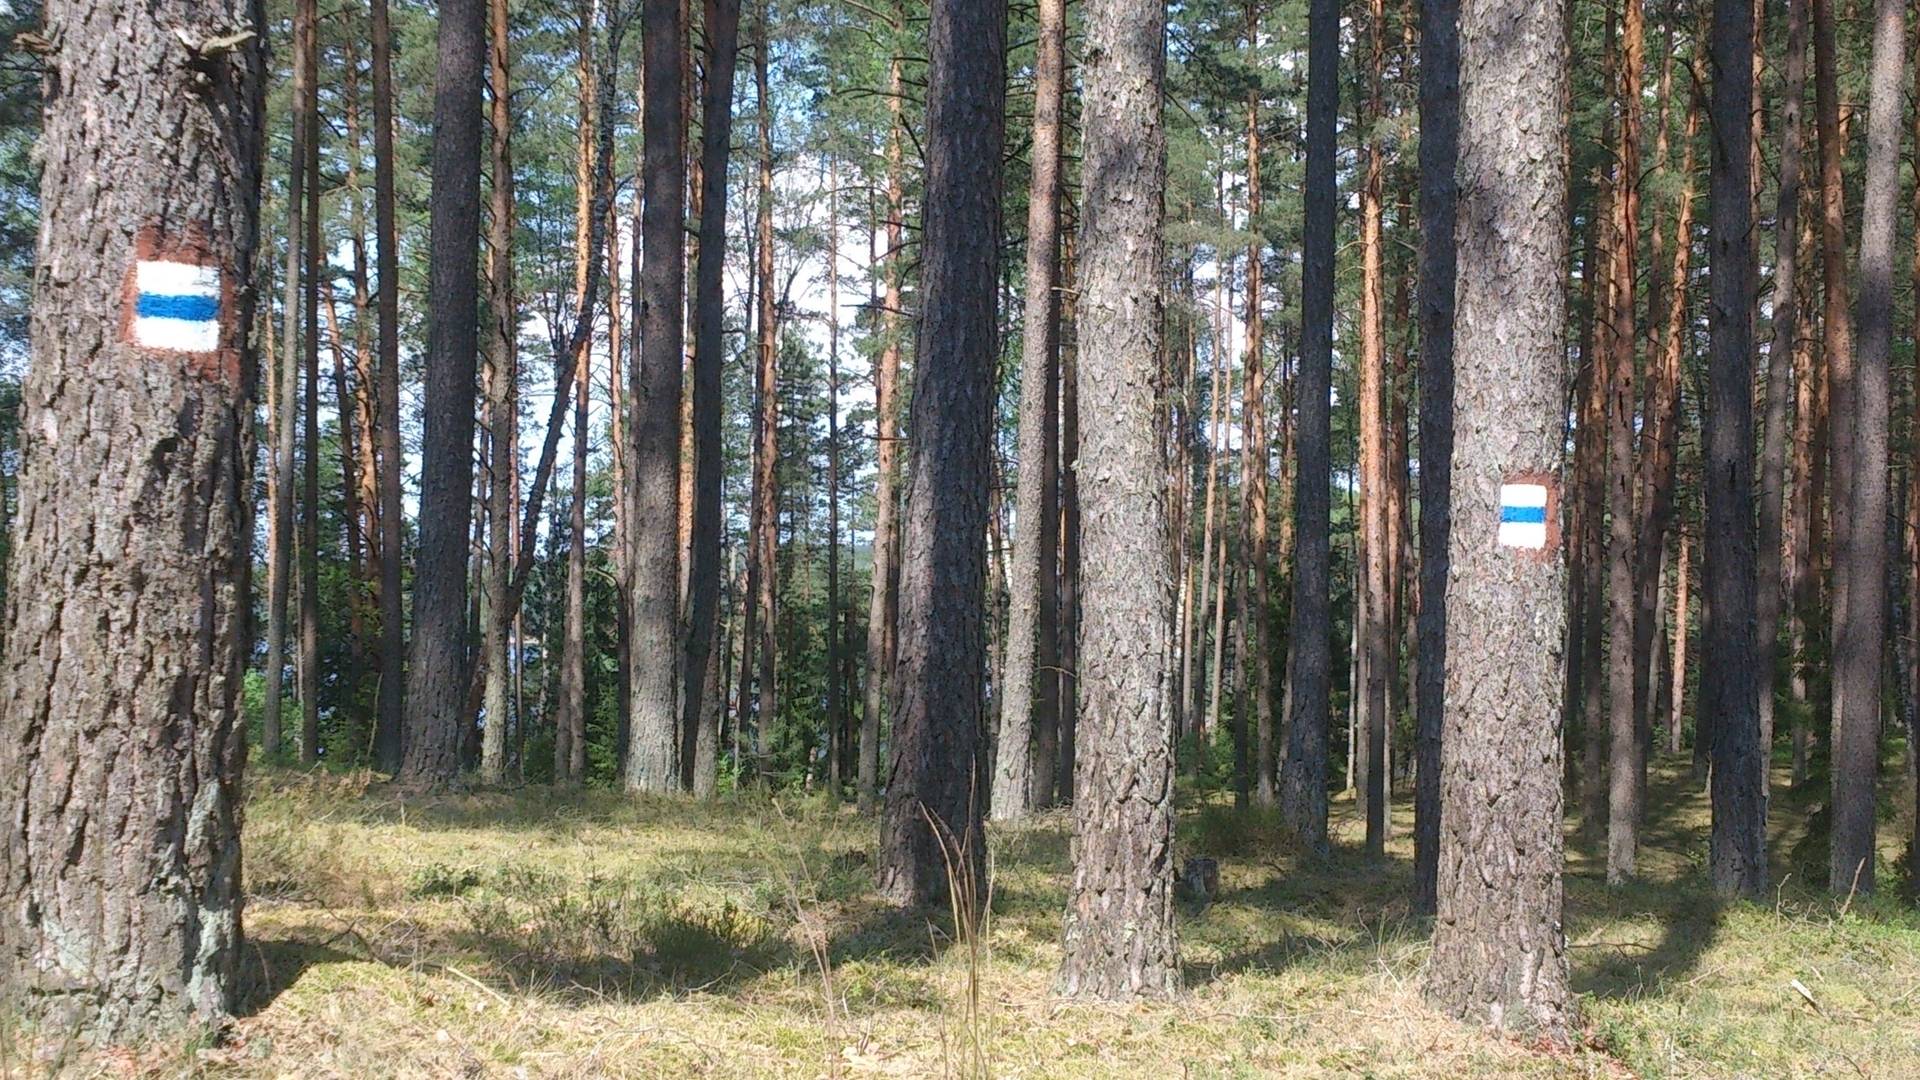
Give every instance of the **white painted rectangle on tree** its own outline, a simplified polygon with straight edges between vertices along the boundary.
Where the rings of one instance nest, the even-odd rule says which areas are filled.
[[[214,352],[220,345],[221,276],[217,267],[172,260],[140,260],[136,266],[135,285],[137,295],[132,327],[133,341],[142,347],[179,352],[198,353]]]
[[[1498,543],[1503,546],[1537,550],[1544,549],[1547,543],[1548,529],[1546,518],[1548,501],[1547,486],[1540,484],[1519,483],[1502,485],[1500,491],[1500,520],[1498,532]]]

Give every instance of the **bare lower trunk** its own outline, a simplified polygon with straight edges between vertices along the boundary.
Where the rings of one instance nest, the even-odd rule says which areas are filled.
[[[1103,346],[1085,357],[1082,385],[1092,412],[1106,422],[1088,426],[1081,463],[1087,477],[1084,540],[1087,545],[1084,694],[1086,723],[1077,767],[1073,875],[1068,897],[1059,988],[1068,996],[1104,999],[1168,998],[1182,990],[1173,908],[1173,682],[1168,646],[1172,594],[1156,384],[1162,333],[1160,282],[1166,154],[1161,114],[1165,0],[1093,0],[1088,10],[1085,114],[1086,221],[1081,308],[1089,336]]]
[[[500,784],[506,779],[510,663],[508,651],[511,616],[507,599],[512,571],[512,546],[516,515],[514,492],[518,463],[514,455],[517,420],[517,316],[513,277],[512,244],[514,221],[510,112],[511,80],[507,0],[490,0],[491,129],[492,136],[488,282],[490,321],[486,370],[488,443],[486,484],[487,524],[486,607],[483,647],[489,659],[484,698],[484,734],[480,772],[483,783]]]
[[[1867,162],[1860,244],[1859,352],[1856,365],[1833,365],[1834,456],[1836,484],[1833,638],[1833,814],[1829,888],[1837,894],[1867,893],[1875,889],[1876,808],[1885,642],[1888,484],[1894,257],[1899,179],[1906,5],[1895,0],[1877,0],[1874,9],[1867,136]]]
[[[1419,315],[1420,342],[1419,609],[1417,617],[1414,908],[1429,915],[1435,910],[1441,803],[1442,737],[1447,636],[1446,611],[1453,430],[1453,378],[1456,188],[1455,168],[1459,135],[1459,0],[1431,0],[1423,5],[1420,101],[1420,207],[1422,222]]]
[[[453,783],[460,771],[460,747],[466,730],[468,561],[470,556],[477,335],[481,91],[486,52],[486,9],[482,0],[450,0],[440,5],[432,164],[427,374],[421,478],[419,546],[414,577],[414,626],[408,666],[408,718],[400,780],[411,787],[433,787]]]
[[[1562,912],[1560,716],[1564,670],[1555,654],[1565,629],[1565,567],[1556,520],[1563,452],[1567,52],[1566,5],[1515,0],[1465,0],[1460,23],[1462,50],[1456,395],[1448,612],[1452,630],[1476,647],[1448,655],[1442,831],[1434,944],[1426,993],[1455,1016],[1560,1043],[1574,1022]]]
[[[660,644],[636,649],[631,658],[630,740],[622,785],[630,792],[665,793],[679,788],[677,673],[679,669],[680,603],[679,473],[685,280],[684,217],[686,182],[680,52],[686,47],[678,0],[646,0],[643,15],[643,187],[641,221],[642,264],[633,303],[640,326],[631,378],[632,553],[628,566],[630,618],[635,641]]]
[[[1309,6],[1308,47],[1307,157],[1305,183],[1305,246],[1303,260],[1303,339],[1297,399],[1297,481],[1294,498],[1295,556],[1287,680],[1291,701],[1280,804],[1289,829],[1311,850],[1327,849],[1328,724],[1331,690],[1329,570],[1330,472],[1330,412],[1336,188],[1334,128],[1338,105],[1339,12],[1334,0],[1312,0]]]
[[[1700,716],[1705,719],[1712,754],[1710,873],[1716,892],[1731,896],[1757,897],[1766,885],[1764,764],[1755,691],[1757,648],[1753,636],[1755,578],[1752,491],[1752,262],[1749,127],[1746,121],[1752,106],[1752,10],[1749,0],[1715,0],[1711,40],[1716,77],[1712,91],[1713,131],[1710,194],[1711,343],[1703,441],[1706,510],[1704,600],[1707,612]]]
[[[55,1035],[102,1042],[177,1038],[181,1028],[221,1026],[235,1003],[241,960],[240,820],[249,606],[253,401],[258,359],[247,338],[253,325],[265,55],[260,36],[220,51],[187,48],[241,28],[262,32],[249,5],[174,0],[149,7],[56,0],[44,7],[46,34],[61,46],[45,58],[52,96],[45,113],[36,274],[22,402],[21,454],[6,589],[4,685],[0,695],[0,979],[5,1006]]]
[[[890,127],[886,156],[885,291],[882,300],[880,354],[873,374],[875,387],[875,523],[870,564],[870,589],[865,665],[865,685],[859,743],[858,802],[861,812],[870,812],[878,802],[881,720],[892,672],[895,618],[897,609],[896,569],[899,448],[897,386],[899,382],[901,281],[903,259],[902,92],[901,59],[893,57],[888,64]]]
[[[993,0],[936,0],[929,28],[926,203],[941,210],[927,215],[922,234],[922,271],[912,432],[914,468],[910,479],[902,556],[899,653],[892,686],[894,731],[878,867],[880,893],[895,904],[916,906],[947,901],[950,871],[959,886],[952,899],[965,910],[984,900],[985,853],[980,821],[985,799],[983,697],[986,659],[983,611],[989,448],[998,347],[995,280],[1000,224],[1000,167],[1003,139],[1006,8]]]
[[[1066,21],[1065,0],[1040,0],[1030,190],[1028,204],[1019,442],[1014,544],[1010,580],[1006,663],[1001,680],[1000,729],[991,808],[998,821],[1022,817],[1052,798],[1052,777],[1035,768],[1039,735],[1057,724],[1058,681],[1055,676],[1057,640],[1056,577],[1058,538],[1057,476],[1059,299],[1057,290],[1059,213]]]

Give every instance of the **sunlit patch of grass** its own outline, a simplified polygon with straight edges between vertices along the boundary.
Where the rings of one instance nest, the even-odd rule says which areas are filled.
[[[976,960],[956,947],[949,917],[895,912],[872,895],[876,823],[820,800],[744,795],[709,804],[599,792],[491,791],[406,801],[367,776],[257,775],[247,813],[247,988],[230,1038],[60,1059],[63,1074],[151,1076],[928,1077],[954,1067],[970,981],[979,987],[984,1053],[996,1075],[1035,1077],[1165,1076],[1602,1077],[1920,1075],[1920,915],[1892,893],[1836,902],[1785,853],[1806,842],[1820,797],[1775,791],[1773,851],[1790,876],[1766,903],[1721,905],[1704,886],[1706,799],[1681,762],[1656,768],[1639,881],[1609,889],[1590,853],[1571,853],[1566,924],[1585,1031],[1581,1047],[1554,1053],[1461,1026],[1427,1009],[1420,997],[1429,926],[1410,911],[1411,808],[1397,804],[1385,860],[1366,859],[1351,798],[1335,798],[1331,856],[1303,859],[1267,815],[1236,816],[1227,798],[1185,800],[1175,854],[1220,859],[1220,894],[1203,910],[1181,906],[1186,1001],[1139,1007],[1068,1005],[1051,996],[1068,875],[1070,813],[992,829],[993,905],[988,947]],[[37,1041],[0,1015],[0,1076],[51,1073],[27,1053]],[[1892,865],[1901,815],[1889,819],[1884,853]]]

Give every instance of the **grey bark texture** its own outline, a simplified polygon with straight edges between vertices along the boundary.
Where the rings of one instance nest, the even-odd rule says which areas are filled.
[[[686,181],[681,51],[686,47],[678,0],[646,0],[643,12],[643,154],[642,265],[633,300],[641,327],[630,377],[633,503],[629,606],[634,644],[631,660],[631,733],[623,783],[628,791],[662,793],[678,788],[676,673],[680,665],[679,474],[685,271],[684,213]]]
[[[1019,425],[1019,464],[1009,589],[1009,611],[998,746],[991,807],[995,820],[1023,818],[1052,793],[1050,775],[1043,796],[1036,787],[1037,740],[1057,719],[1057,483],[1059,296],[1056,287],[1059,263],[1059,215],[1066,20],[1064,0],[1038,0],[1031,188],[1028,205]]]
[[[1302,295],[1303,343],[1297,387],[1298,476],[1294,493],[1295,556],[1287,680],[1290,711],[1281,784],[1281,813],[1291,831],[1311,850],[1327,850],[1328,719],[1331,706],[1330,581],[1330,415],[1335,241],[1335,121],[1338,108],[1339,10],[1336,0],[1312,0],[1309,6],[1307,151]]]
[[[904,525],[897,655],[892,691],[894,724],[878,872],[880,893],[899,905],[947,902],[949,859],[954,863],[961,904],[983,899],[985,854],[980,822],[990,778],[984,774],[985,551],[995,370],[999,353],[996,313],[1005,87],[1006,6],[996,0],[936,0],[931,12],[925,145],[927,157],[915,390],[910,424],[913,460]]]
[[[1447,642],[1446,606],[1453,430],[1453,327],[1456,271],[1455,235],[1457,187],[1455,172],[1459,135],[1459,0],[1425,0],[1422,6],[1419,163],[1422,234],[1420,257],[1419,328],[1420,351],[1419,610],[1416,618],[1414,908],[1422,913],[1434,912],[1440,818],[1441,746]]]
[[[410,787],[444,787],[459,778],[461,745],[466,727],[468,566],[471,541],[476,360],[478,348],[481,90],[486,62],[486,5],[484,0],[450,0],[440,5],[431,175],[429,303],[419,537],[414,578],[414,625],[408,666],[407,725],[399,780]]]
[[[0,1004],[87,1040],[122,1040],[223,1021],[233,1004],[241,952],[240,830],[244,668],[248,659],[255,353],[252,344],[264,77],[263,15],[255,3],[166,0],[155,5],[52,0],[44,6],[47,36],[40,228],[30,322],[31,357],[23,390],[23,456],[6,594],[4,664],[0,673],[0,963]],[[218,344],[206,351],[174,351],[143,346],[134,326],[137,259],[190,261],[219,271]]]
[[[695,279],[692,397],[693,447],[692,543],[689,552],[689,594],[682,718],[683,731],[692,733],[689,787],[696,795],[710,795],[713,789],[719,714],[717,666],[725,664],[725,656],[716,657],[722,530],[722,377],[725,360],[725,316],[723,286],[726,251],[725,231],[732,122],[732,106],[740,10],[739,0],[706,0],[704,8],[707,49],[704,83],[700,179],[702,187]]]
[[[1102,422],[1085,427],[1079,454],[1084,604],[1080,638],[1080,701],[1072,854],[1059,989],[1068,996],[1110,1000],[1174,997],[1182,987],[1174,914],[1174,669],[1170,650],[1174,593],[1160,406],[1164,200],[1167,143],[1161,117],[1166,7],[1164,0],[1091,0],[1086,11],[1084,154],[1086,186],[1077,313],[1087,340],[1102,343],[1079,359],[1081,401]]]
[[[1753,523],[1752,352],[1753,265],[1749,112],[1752,104],[1752,11],[1749,0],[1715,0],[1711,41],[1713,64],[1709,255],[1711,276],[1709,373],[1703,430],[1706,517],[1704,582],[1705,626],[1700,710],[1710,742],[1712,819],[1709,861],[1713,887],[1723,895],[1757,897],[1766,885],[1764,759],[1754,682],[1759,677],[1754,629],[1756,579]]]
[[[1906,5],[1898,0],[1877,0],[1874,7],[1867,124],[1867,167],[1862,209],[1857,359],[1852,371],[1833,370],[1832,401],[1835,477],[1846,476],[1831,513],[1835,535],[1833,638],[1833,810],[1829,888],[1842,896],[1873,891],[1875,884],[1876,803],[1885,636],[1888,484],[1894,253],[1898,208]]]
[[[1547,547],[1537,551],[1498,545],[1502,484],[1528,481],[1558,488],[1563,463],[1568,44],[1564,1],[1465,0],[1460,19],[1461,50],[1455,416],[1447,611],[1452,635],[1477,647],[1449,652],[1447,667],[1437,921],[1427,983],[1428,996],[1458,1018],[1558,1042],[1569,1038],[1573,1012],[1562,912],[1561,755],[1566,568],[1550,504]]]

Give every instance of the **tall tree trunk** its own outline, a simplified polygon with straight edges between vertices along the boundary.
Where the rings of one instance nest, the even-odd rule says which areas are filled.
[[[1057,501],[1059,295],[1057,289],[1065,39],[1065,0],[1039,0],[1031,161],[1032,173],[1027,215],[1017,489],[1005,668],[999,684],[1003,693],[991,809],[995,820],[1022,818],[1051,799],[1054,778],[1035,766],[1040,733],[1056,725],[1058,682],[1056,677],[1058,508]]]
[[[985,644],[982,607],[994,374],[999,354],[995,280],[1000,228],[1000,165],[1003,145],[1006,7],[994,0],[936,0],[931,12],[925,146],[927,161],[913,421],[913,456],[902,555],[899,640],[893,690],[894,733],[878,870],[881,895],[898,904],[922,905],[948,898],[949,867],[955,876],[957,903],[968,909],[984,901],[983,785]]]
[[[1907,698],[1908,786],[1915,808],[1908,851],[1908,890],[1913,897],[1920,900],[1920,418],[1920,355],[1916,355],[1911,381],[1914,411],[1909,413],[1907,489],[1904,536],[1906,548],[1908,600],[1905,631],[1904,668],[1908,686]],[[1916,110],[1914,122],[1916,183],[1913,198],[1915,220],[1920,222],[1920,110]],[[1916,243],[1912,257],[1911,279],[1920,296],[1920,243]],[[1920,341],[1920,304],[1914,309],[1914,341]],[[1915,67],[1915,88],[1920,93],[1920,64]],[[1920,21],[1915,21],[1915,39],[1920,42]]]
[[[1651,290],[1649,304],[1664,303],[1664,319],[1655,336],[1658,354],[1650,368],[1638,472],[1639,499],[1636,514],[1637,543],[1633,634],[1635,714],[1648,710],[1653,656],[1652,640],[1658,629],[1659,580],[1673,513],[1681,419],[1680,400],[1683,365],[1689,338],[1688,320],[1694,216],[1694,176],[1700,97],[1692,94],[1687,108],[1674,230],[1675,242],[1670,271],[1662,287]],[[1656,243],[1653,258],[1658,269],[1661,244]],[[1662,236],[1656,220],[1652,234],[1658,242]],[[1644,770],[1644,755],[1638,764]],[[1644,800],[1643,785],[1638,794]]]
[[[50,95],[44,117],[35,286],[30,309],[16,516],[6,581],[4,688],[0,698],[0,972],[13,1006],[48,1032],[100,1043],[164,1036],[185,1026],[220,1026],[236,1003],[241,955],[240,827],[251,546],[252,400],[258,358],[250,344],[263,138],[266,28],[252,5],[177,0],[141,6],[54,1],[45,6]]]
[[[840,534],[841,461],[839,416],[840,394],[839,340],[840,334],[839,265],[840,254],[839,177],[837,158],[830,156],[828,166],[828,228],[827,237],[829,337],[827,400],[828,561],[825,638],[825,676],[827,685],[828,789],[836,804],[843,796],[842,756],[843,738],[843,688],[841,665]]]
[[[1081,512],[1078,461],[1080,448],[1077,307],[1074,299],[1077,282],[1076,234],[1070,201],[1063,206],[1061,281],[1062,302],[1061,321],[1060,477],[1061,531],[1060,597],[1058,610],[1059,652],[1057,803],[1068,806],[1074,802],[1079,704],[1081,541]]]
[[[678,788],[676,673],[681,661],[673,643],[681,640],[680,604],[679,471],[685,285],[684,210],[686,186],[680,53],[686,45],[678,0],[645,0],[642,25],[643,81],[642,263],[633,301],[640,328],[630,380],[633,425],[631,437],[632,553],[628,566],[631,626],[634,641],[662,643],[660,647],[636,649],[631,658],[631,731],[623,784],[629,792],[667,793]]]
[[[283,734],[284,677],[295,542],[295,512],[296,415],[299,407],[299,371],[303,262],[307,145],[315,139],[311,127],[315,114],[308,106],[312,73],[304,61],[314,29],[311,2],[296,5],[293,22],[292,61],[292,145],[289,156],[282,348],[275,367],[270,414],[273,434],[268,541],[268,631],[265,662],[266,684],[263,724],[263,751],[270,760],[281,753]]]
[[[320,447],[318,413],[319,385],[319,337],[318,288],[322,256],[319,196],[319,139],[317,76],[317,11],[313,0],[302,0],[296,15],[307,24],[298,63],[306,74],[299,108],[305,113],[308,138],[304,142],[302,167],[306,174],[301,286],[301,339],[305,392],[302,402],[302,484],[299,553],[300,590],[299,605],[300,632],[298,673],[301,721],[300,764],[309,768],[319,761],[319,550],[319,473]]]
[[[1248,249],[1246,318],[1247,336],[1243,398],[1243,420],[1247,461],[1243,476],[1246,509],[1243,519],[1250,574],[1247,618],[1243,628],[1249,660],[1247,681],[1254,734],[1253,791],[1262,806],[1274,805],[1278,798],[1272,699],[1272,667],[1269,640],[1269,596],[1271,585],[1268,510],[1268,453],[1262,305],[1262,264],[1260,91],[1257,82],[1247,93],[1248,229],[1252,236]],[[1246,11],[1248,48],[1256,61],[1259,42],[1259,0],[1249,0]]]
[[[1419,302],[1420,380],[1419,548],[1419,608],[1417,617],[1414,908],[1423,914],[1435,911],[1441,812],[1441,745],[1445,700],[1446,612],[1453,431],[1454,294],[1457,266],[1454,240],[1458,191],[1455,170],[1459,146],[1459,0],[1424,0],[1422,7],[1419,121],[1422,135],[1419,148],[1421,240]]]
[[[707,48],[702,103],[699,242],[696,259],[694,368],[692,384],[693,436],[693,542],[689,555],[690,594],[682,727],[693,734],[690,790],[702,797],[712,796],[716,782],[719,714],[721,707],[713,668],[726,665],[725,654],[715,657],[720,597],[723,465],[721,434],[725,348],[724,271],[727,252],[725,230],[731,143],[733,90],[740,8],[739,0],[706,0],[703,10]]]
[[[865,684],[859,745],[858,804],[863,813],[872,811],[878,801],[881,716],[888,694],[894,656],[897,592],[899,442],[897,388],[899,382],[901,286],[903,254],[902,69],[899,55],[888,61],[888,102],[890,121],[886,154],[885,291],[881,309],[881,349],[873,374],[875,394],[875,523],[870,563],[870,592],[865,663]]]
[[[480,771],[482,782],[498,785],[506,780],[506,730],[510,711],[508,638],[512,619],[508,602],[512,565],[512,541],[517,520],[514,491],[518,467],[515,453],[518,316],[513,277],[514,192],[511,151],[511,78],[507,0],[490,0],[491,196],[488,240],[489,332],[486,370],[488,445],[486,484],[487,528],[486,619],[482,644],[490,663],[485,678],[484,718],[485,728]]]
[[[344,337],[332,282],[322,282],[323,301],[327,317],[331,371],[339,433],[336,443],[343,482],[341,516],[347,551],[347,593],[345,614],[348,626],[347,656],[339,674],[339,712],[349,721],[348,744],[357,750],[363,744],[358,731],[358,688],[365,661],[365,627],[361,576],[365,570],[360,513],[360,494],[355,450],[357,426],[354,393],[348,382]]]
[[[378,342],[378,469],[381,564],[381,668],[374,756],[378,767],[395,772],[401,765],[404,732],[405,634],[402,589],[402,460],[399,404],[398,255],[393,142],[394,110],[391,76],[391,35],[388,0],[371,0],[370,26],[375,119],[375,206]]]
[[[558,698],[556,702],[554,776],[557,785],[575,785],[584,781],[586,694],[585,648],[586,506],[588,476],[591,342],[583,341],[572,357],[573,369],[580,374],[573,380],[572,469]],[[598,118],[599,87],[594,52],[595,1],[586,0],[576,9],[576,77],[579,87],[578,118],[580,133],[576,154],[575,254],[573,303],[577,314],[584,314],[588,294],[592,238],[592,157]],[[621,552],[623,611],[630,600],[628,568],[632,561],[630,552]],[[628,487],[623,483],[615,487],[615,503],[629,509]],[[616,443],[616,454],[624,461],[626,448]],[[618,353],[618,344],[610,338],[610,356]],[[616,284],[610,291],[609,304],[615,304]],[[616,441],[625,429],[616,422]],[[617,312],[611,319],[614,328],[620,326]],[[632,688],[629,680],[623,700],[629,698]],[[631,680],[630,667],[619,674]],[[566,394],[563,382],[555,394]],[[631,719],[623,709],[622,721]]]
[[[481,95],[486,57],[486,7],[482,0],[449,0],[440,6],[431,176],[427,378],[421,475],[419,544],[414,582],[414,627],[408,669],[408,727],[400,778],[408,786],[441,786],[457,780],[466,715],[468,561],[472,515],[471,470],[474,438],[477,337]]]
[[[1898,208],[1906,5],[1896,0],[1875,0],[1867,130],[1867,163],[1861,229],[1858,363],[1834,361],[1831,368],[1836,490],[1833,640],[1833,813],[1829,888],[1837,894],[1871,893],[1875,886],[1876,804],[1885,638],[1888,483],[1894,251]]]
[[[1670,692],[1671,707],[1668,719],[1669,751],[1677,756],[1681,749],[1688,650],[1689,624],[1688,620],[1689,604],[1690,536],[1683,527],[1679,532],[1677,572],[1672,621],[1672,670]]]
[[[1573,1016],[1562,912],[1560,717],[1564,671],[1555,654],[1565,629],[1565,566],[1557,532],[1557,493],[1563,460],[1568,44],[1565,4],[1507,0],[1466,0],[1459,25],[1462,49],[1456,403],[1448,619],[1461,640],[1476,644],[1448,655],[1438,913],[1426,992],[1454,1016],[1565,1043]]]
[[[1618,182],[1612,206],[1615,217],[1612,276],[1615,299],[1610,312],[1606,417],[1607,463],[1606,467],[1608,634],[1607,700],[1609,733],[1607,881],[1619,885],[1634,876],[1642,802],[1641,781],[1644,749],[1634,708],[1635,682],[1633,661],[1636,529],[1634,509],[1634,478],[1636,310],[1635,291],[1644,54],[1644,21],[1641,0],[1625,0],[1617,87],[1621,113],[1617,149]]]
[[[1606,591],[1608,405],[1616,352],[1611,329],[1620,300],[1621,283],[1616,250],[1621,242],[1618,208],[1623,185],[1615,148],[1596,176],[1594,259],[1589,265],[1596,278],[1595,300],[1576,393],[1578,414],[1573,468],[1576,487],[1579,555],[1574,568],[1579,592],[1579,729],[1584,742],[1579,781],[1581,832],[1588,841],[1603,841],[1609,820],[1608,761],[1611,753],[1604,662],[1608,606]],[[1618,11],[1609,5],[1605,15],[1602,86],[1616,86],[1619,65]],[[1617,148],[1614,113],[1605,111],[1600,146]]]
[[[1088,10],[1084,105],[1086,198],[1084,283],[1081,301],[1088,333],[1103,347],[1087,356],[1083,375],[1088,404],[1105,422],[1088,427],[1081,464],[1087,475],[1085,537],[1087,549],[1084,688],[1087,721],[1078,769],[1072,877],[1067,904],[1060,989],[1067,996],[1105,999],[1170,998],[1182,991],[1173,897],[1174,738],[1168,630],[1173,603],[1156,383],[1163,327],[1161,290],[1166,146],[1162,118],[1165,0],[1093,0]]]
[[[1814,355],[1813,312],[1809,309],[1803,317],[1808,329],[1792,342],[1795,391],[1792,467],[1794,482],[1788,542],[1792,570],[1787,599],[1790,660],[1789,694],[1794,706],[1790,784],[1798,791],[1808,782],[1808,756],[1813,737],[1810,663],[1820,585],[1818,554],[1825,464],[1821,451],[1823,422],[1821,406],[1825,367],[1816,367]],[[1803,194],[1799,237],[1795,256],[1800,279],[1798,291],[1804,299],[1813,296],[1812,266],[1814,252],[1812,212],[1817,185]]]
[[[1363,584],[1360,593],[1359,662],[1361,673],[1361,695],[1358,716],[1360,795],[1364,806],[1367,853],[1383,857],[1387,824],[1385,740],[1388,723],[1388,683],[1392,666],[1387,620],[1389,615],[1387,452],[1382,253],[1383,149],[1378,134],[1370,135],[1363,153],[1364,171],[1360,194],[1362,279],[1360,308],[1359,445],[1361,487]],[[1383,114],[1384,0],[1368,0],[1369,77],[1364,126],[1375,129]]]
[[[1801,116],[1805,92],[1808,25],[1807,0],[1790,0],[1780,131],[1780,176],[1777,200],[1771,339],[1769,346],[1759,481],[1760,497],[1757,554],[1756,637],[1760,669],[1756,694],[1764,759],[1770,760],[1773,743],[1775,680],[1779,617],[1783,601],[1784,515],[1788,445],[1788,416],[1794,351],[1804,318],[1799,306],[1800,270],[1798,263],[1802,187],[1803,130]],[[1763,786],[1771,772],[1763,763]]]
[[[1293,504],[1295,549],[1287,682],[1291,703],[1281,787],[1282,813],[1289,827],[1311,851],[1327,849],[1328,722],[1331,688],[1329,571],[1330,469],[1330,413],[1335,207],[1335,119],[1338,107],[1339,15],[1336,0],[1309,0],[1307,153],[1303,271],[1303,338],[1297,394],[1297,477]]]
[[[1716,892],[1731,896],[1758,896],[1766,884],[1764,764],[1755,691],[1757,649],[1754,634],[1755,576],[1752,491],[1753,462],[1751,352],[1753,263],[1748,115],[1752,107],[1752,9],[1749,0],[1715,0],[1711,36],[1714,79],[1712,90],[1713,131],[1710,194],[1711,340],[1703,438],[1706,516],[1705,603],[1707,612],[1700,716],[1705,718],[1712,751],[1710,873]]]
[[[754,772],[763,782],[772,768],[773,730],[777,709],[776,600],[777,596],[778,422],[778,311],[773,282],[774,254],[771,98],[768,87],[769,5],[763,0],[755,25],[755,69],[758,189],[756,211],[756,353],[753,488],[750,533],[749,591],[753,608],[747,619],[748,634],[743,653],[743,680],[756,657],[758,692],[754,744]]]

